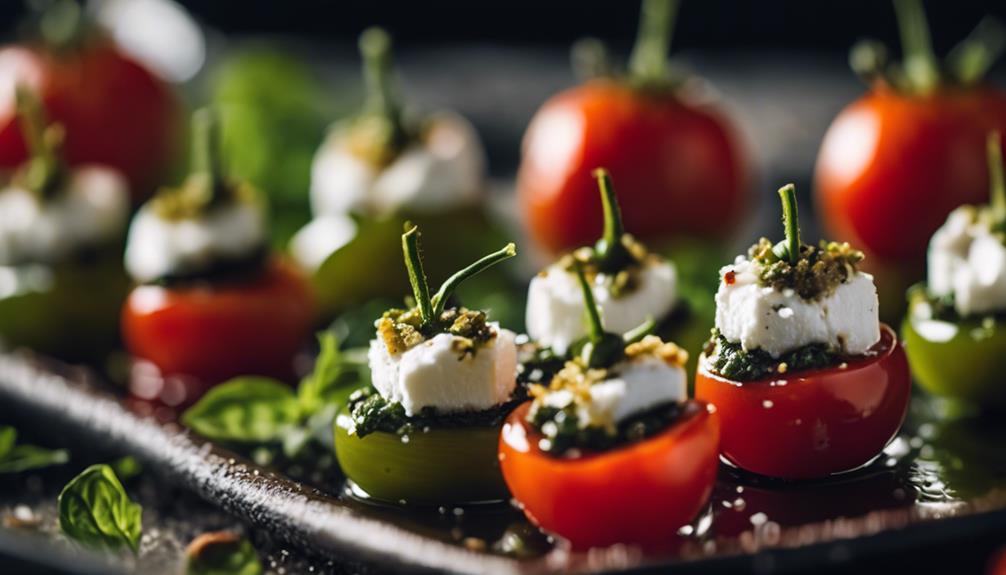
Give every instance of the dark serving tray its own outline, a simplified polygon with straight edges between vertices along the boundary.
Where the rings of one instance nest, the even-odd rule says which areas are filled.
[[[906,428],[877,460],[863,469],[820,482],[786,483],[750,476],[724,465],[710,505],[694,523],[682,529],[672,553],[652,557],[626,545],[576,554],[534,530],[513,507],[505,504],[456,508],[393,508],[360,501],[347,492],[340,476],[317,482],[320,488],[295,481],[170,424],[163,424],[130,411],[110,387],[101,383],[91,372],[22,353],[0,354],[0,405],[60,431],[75,442],[95,442],[136,456],[169,482],[191,492],[255,528],[313,557],[350,557],[389,568],[422,568],[469,573],[529,573],[664,569],[672,565],[684,572],[743,566],[764,572],[838,562],[882,550],[911,549],[994,534],[1006,544],[1006,428],[996,421],[946,413],[942,403],[916,397]],[[517,539],[525,542],[521,556],[506,552]],[[0,548],[12,538],[0,529]]]

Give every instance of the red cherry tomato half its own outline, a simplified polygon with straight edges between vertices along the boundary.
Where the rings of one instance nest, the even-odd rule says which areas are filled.
[[[888,262],[906,259],[915,264],[919,273],[931,235],[945,220],[950,211],[963,204],[987,204],[989,195],[986,144],[988,133],[994,130],[1006,131],[1006,93],[989,88],[969,90],[942,90],[930,96],[910,96],[887,90],[875,90],[846,107],[833,122],[824,139],[817,163],[815,178],[819,209],[830,236],[847,241]]]
[[[233,284],[204,284],[178,288],[147,285],[136,287],[127,299],[122,316],[122,328],[126,347],[131,354],[156,366],[163,376],[189,376],[205,382],[217,383],[239,375],[261,375],[288,379],[292,374],[294,356],[309,335],[314,317],[314,298],[306,279],[289,264],[276,260],[271,262],[261,276],[249,283]]]
[[[524,139],[522,161],[518,175],[518,199],[532,237],[548,251],[558,252],[595,242],[602,232],[602,209],[592,171],[600,166],[608,169],[617,184],[622,215],[626,229],[640,239],[661,238],[684,235],[720,239],[735,229],[745,205],[745,169],[740,148],[723,116],[710,106],[693,105],[671,93],[648,93],[614,81],[596,80],[561,93],[548,100],[532,119]]]
[[[721,453],[730,461],[742,469],[768,476],[789,479],[819,478],[860,467],[875,458],[900,429],[906,415],[910,396],[911,382],[906,355],[891,328],[881,325],[881,339],[866,357],[850,359],[844,368],[840,367],[782,374],[776,377],[742,383],[728,380],[707,371],[701,359],[696,379],[695,398],[715,405],[722,421]]]
[[[15,109],[15,86],[23,84],[34,90],[42,100],[49,120],[62,124],[65,130],[64,153],[69,164],[98,163],[120,170],[130,180],[132,192],[136,198],[148,195],[171,160],[178,141],[178,102],[170,87],[142,66],[118,50],[112,41],[97,37],[85,41],[77,48],[56,51],[39,46],[9,46],[0,50],[0,167],[14,168],[26,159],[26,151]]]
[[[567,538],[576,549],[624,543],[658,549],[671,545],[679,528],[693,519],[705,505],[712,491],[718,467],[719,424],[716,415],[702,403],[689,401],[681,418],[659,434],[642,441],[609,451],[570,458],[556,457],[540,450],[537,445],[542,436],[525,421],[530,402],[517,408],[506,420],[500,438],[500,462],[505,481],[530,520],[546,530]]]

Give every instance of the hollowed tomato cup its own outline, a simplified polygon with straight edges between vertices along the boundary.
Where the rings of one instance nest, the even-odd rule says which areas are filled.
[[[624,543],[655,549],[667,547],[673,543],[677,530],[695,517],[707,502],[714,485],[718,464],[719,425],[717,416],[705,404],[690,401],[680,417],[660,433],[641,441],[600,453],[585,452],[575,457],[557,457],[538,449],[541,434],[526,422],[530,401],[519,407],[506,419],[499,441],[501,471],[507,485],[529,519],[544,529],[568,540],[574,548],[581,549]]]
[[[701,359],[696,378],[695,398],[715,405],[722,421],[721,452],[726,459],[742,469],[763,475],[786,479],[819,478],[861,467],[876,457],[899,430],[907,413],[911,382],[906,356],[892,329],[882,323],[880,340],[865,356],[851,358],[843,365],[832,368],[782,374],[766,379],[741,382],[731,381],[707,371]]]

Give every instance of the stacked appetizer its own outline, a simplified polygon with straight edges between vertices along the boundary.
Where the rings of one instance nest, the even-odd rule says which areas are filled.
[[[334,125],[316,155],[312,167],[310,197],[314,218],[292,239],[291,250],[297,260],[314,274],[323,310],[338,311],[376,297],[396,298],[408,288],[400,278],[383,270],[363,265],[378,254],[387,258],[397,253],[396,231],[408,220],[421,223],[426,230],[425,241],[431,254],[426,263],[431,273],[446,274],[481,254],[497,241],[481,209],[485,162],[483,147],[472,125],[455,113],[443,111],[417,118],[407,114],[399,100],[395,86],[390,38],[384,30],[373,28],[361,34],[360,43],[367,96],[361,113]],[[348,267],[361,268],[350,283],[343,271]]]
[[[713,411],[703,404],[687,400],[686,351],[649,333],[655,327],[652,319],[622,335],[603,330],[601,309],[582,263],[574,262],[572,272],[579,286],[588,321],[587,334],[570,345],[570,358],[548,383],[530,385],[532,400],[514,411],[508,418],[499,441],[501,467],[506,483],[529,519],[543,528],[569,540],[577,549],[627,542],[657,549],[670,544],[677,530],[693,518],[705,504],[711,493],[718,465],[719,426]]]
[[[314,313],[313,296],[309,284],[292,266],[269,253],[265,209],[257,193],[245,184],[227,180],[220,165],[217,121],[214,112],[202,109],[193,118],[192,164],[189,176],[180,187],[163,189],[138,210],[129,231],[125,256],[126,269],[137,283],[122,311],[122,329],[127,350],[138,360],[130,390],[141,399],[159,399],[170,405],[190,404],[209,386],[239,375],[265,375],[288,379],[293,373],[293,357],[310,333]]]
[[[1000,136],[997,132],[988,138],[988,160],[991,186],[991,204],[982,206],[966,205],[955,209],[931,238],[928,254],[928,283],[915,286],[909,293],[909,314],[902,327],[912,369],[921,385],[933,393],[976,401],[988,407],[1006,406],[1006,390],[1002,385],[1002,375],[1006,369],[1006,333],[1000,327],[1006,304],[1006,188],[1004,182]]]
[[[864,255],[847,244],[822,241],[817,247],[801,243],[794,186],[780,189],[787,239],[775,244],[763,238],[743,256],[721,270],[721,281],[716,297],[716,326],[700,360],[696,383],[696,398],[716,405],[723,422],[722,453],[730,462],[749,471],[787,479],[820,477],[857,468],[876,457],[897,432],[906,415],[911,385],[906,356],[893,331],[878,321],[878,299],[872,276],[857,269]]]
[[[371,343],[368,357],[373,386],[355,392],[335,423],[335,451],[341,467],[357,493],[379,500],[408,504],[452,504],[502,500],[507,496],[497,461],[496,447],[501,421],[524,395],[516,384],[517,351],[514,333],[489,320],[485,312],[449,305],[455,290],[466,280],[517,253],[513,244],[486,256],[448,278],[435,293],[431,295],[420,255],[418,227],[410,227],[402,236],[402,247],[415,304],[408,309],[388,309],[376,322],[376,336]]]
[[[113,348],[118,340],[117,311],[129,286],[120,264],[121,244],[129,214],[129,190],[125,179],[119,172],[99,165],[81,165],[71,169],[62,160],[63,128],[57,124],[47,125],[37,96],[25,88],[17,88],[18,117],[28,141],[30,154],[0,191],[0,337],[7,346],[24,346],[72,360],[96,360]]]

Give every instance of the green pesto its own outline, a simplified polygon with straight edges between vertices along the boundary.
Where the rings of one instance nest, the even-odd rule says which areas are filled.
[[[378,431],[403,435],[418,432],[428,428],[459,428],[479,426],[488,427],[500,425],[505,417],[518,405],[526,399],[523,388],[518,388],[511,400],[486,410],[445,413],[438,413],[435,408],[425,407],[418,413],[411,416],[407,415],[401,403],[388,401],[370,386],[356,391],[348,398],[348,409],[355,426],[354,433],[361,438]]]
[[[575,405],[571,404],[563,409],[544,405],[535,402],[528,414],[527,419],[545,438],[538,443],[539,449],[556,456],[560,456],[573,449],[595,452],[601,452],[643,440],[656,434],[667,428],[681,414],[681,406],[676,403],[669,403],[657,406],[623,421],[612,427],[598,426],[581,427]]]
[[[497,334],[489,325],[486,312],[478,310],[471,310],[462,307],[445,309],[437,321],[424,328],[418,307],[407,310],[394,308],[386,311],[376,323],[378,334],[392,354],[402,353],[412,348],[438,333],[447,333],[462,338],[455,343],[457,351],[474,355],[480,347],[493,340]]]
[[[703,351],[707,367],[716,374],[734,381],[748,381],[760,379],[776,374],[831,367],[840,364],[843,360],[843,356],[830,350],[826,344],[809,344],[775,358],[761,349],[744,350],[740,344],[729,341],[714,328],[711,338]]]
[[[847,243],[821,241],[818,246],[801,244],[799,257],[794,264],[780,257],[774,252],[772,242],[763,237],[748,250],[748,258],[762,265],[759,280],[760,285],[778,290],[792,289],[803,299],[811,301],[820,299],[831,295],[837,287],[857,273],[859,264],[864,258],[863,253],[850,247]]]

